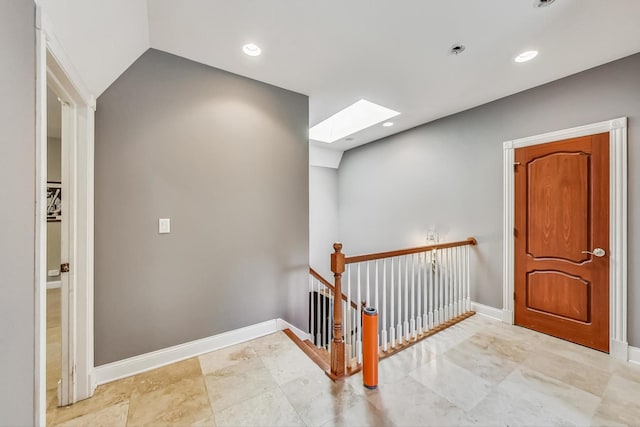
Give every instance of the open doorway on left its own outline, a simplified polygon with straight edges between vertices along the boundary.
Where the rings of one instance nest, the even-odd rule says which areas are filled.
[[[47,237],[47,284],[46,307],[46,401],[48,410],[59,405],[58,387],[62,374],[62,333],[61,310],[61,288],[62,282],[60,273],[62,240],[62,217],[64,213],[62,209],[62,159],[61,155],[62,121],[62,110],[59,98],[51,89],[47,87],[47,225],[46,229]]]

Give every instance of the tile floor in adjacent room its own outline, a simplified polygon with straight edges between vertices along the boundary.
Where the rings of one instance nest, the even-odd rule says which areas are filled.
[[[640,365],[615,362],[608,355],[521,328],[508,325],[476,315],[394,356],[379,362],[379,389],[372,391],[363,389],[361,375],[356,375],[341,383],[332,383],[284,333],[278,333],[98,387],[94,397],[66,408],[50,409],[47,425],[81,426],[185,425],[251,426],[342,425],[428,426],[599,425],[640,425]]]
[[[47,305],[46,322],[47,329],[46,338],[46,396],[47,406],[49,406],[57,404],[57,385],[61,375],[61,288],[55,289],[48,289],[46,300]]]

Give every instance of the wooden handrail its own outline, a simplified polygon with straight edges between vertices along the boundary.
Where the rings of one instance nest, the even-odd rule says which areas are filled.
[[[325,279],[311,267],[309,267],[309,273],[316,279],[325,286],[333,291],[335,296],[335,287]],[[350,302],[351,307],[357,310],[358,307],[356,303],[348,300],[347,296],[343,293],[342,296],[342,300],[346,302]]]
[[[430,251],[440,249],[450,248],[464,246],[473,246],[477,245],[477,239],[470,237],[465,240],[456,242],[446,243],[442,243],[418,247],[393,251],[370,254],[347,257],[344,258],[344,263],[349,264],[375,260],[400,256]]]

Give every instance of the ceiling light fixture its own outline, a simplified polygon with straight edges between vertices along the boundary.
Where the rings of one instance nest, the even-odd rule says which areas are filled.
[[[369,101],[362,99],[336,113],[330,117],[312,127],[309,132],[309,136],[311,140],[331,143],[396,116],[400,113]]]
[[[386,122],[381,125],[384,127],[390,127],[394,125],[394,123],[392,122]]]
[[[533,59],[538,55],[538,51],[534,50],[530,50],[521,53],[514,58],[514,62],[521,63],[529,61]]]
[[[259,56],[262,52],[261,48],[257,45],[253,43],[248,43],[243,46],[243,51],[246,55],[251,56]]]

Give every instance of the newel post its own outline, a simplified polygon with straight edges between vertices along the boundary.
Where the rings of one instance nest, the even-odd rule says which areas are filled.
[[[331,269],[334,274],[335,286],[334,294],[333,327],[333,341],[331,349],[331,376],[339,378],[345,376],[345,347],[343,338],[342,317],[342,295],[341,280],[342,274],[345,270],[345,256],[341,251],[342,247],[342,243],[333,243],[334,252],[331,256]]]

